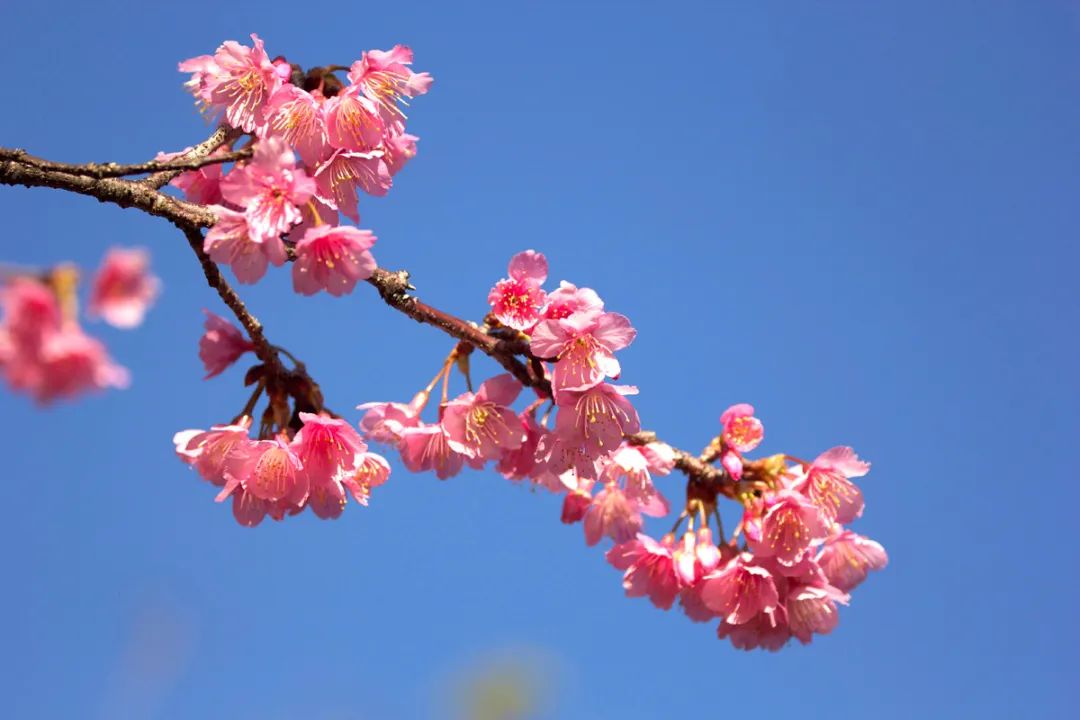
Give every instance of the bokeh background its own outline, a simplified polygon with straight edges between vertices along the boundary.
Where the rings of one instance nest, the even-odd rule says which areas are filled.
[[[858,589],[835,634],[775,655],[735,652],[708,627],[623,597],[619,575],[559,517],[559,498],[514,486],[493,473],[468,472],[445,483],[400,467],[367,509],[351,505],[336,523],[303,517],[244,530],[204,483],[173,457],[172,433],[228,419],[243,405],[242,369],[205,383],[196,353],[203,306],[222,313],[181,236],[164,222],[59,192],[0,187],[4,260],[41,266],[68,259],[93,268],[111,244],[149,247],[166,292],[137,333],[91,327],[134,374],[134,387],[41,411],[23,398],[0,394],[7,511],[1,524],[0,716],[7,718],[484,718],[475,696],[534,718],[650,718],[687,716],[1066,717],[1076,698],[1077,348],[1080,205],[1080,7],[1074,2],[743,3],[739,2],[135,3],[2,2],[0,60],[6,80],[0,142],[64,161],[139,161],[206,136],[175,63],[258,31],[271,51],[305,65],[352,62],[363,50],[407,43],[437,84],[410,112],[421,150],[388,197],[361,205],[382,266],[410,269],[424,299],[477,320],[511,253],[530,247],[547,253],[553,277],[594,287],[640,331],[621,358],[645,425],[681,447],[700,448],[717,430],[719,412],[735,401],[754,402],[767,427],[765,451],[810,456],[835,444],[852,444],[875,468],[863,484],[869,508],[855,527],[886,545],[892,565]],[[303,357],[335,409],[370,400],[406,399],[433,375],[451,343],[385,308],[368,286],[343,299],[297,297],[282,270],[244,294],[274,340]]]

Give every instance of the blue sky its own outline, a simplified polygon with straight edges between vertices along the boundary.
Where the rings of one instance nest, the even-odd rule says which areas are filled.
[[[1080,10],[1068,2],[740,3],[676,2],[470,3],[4,3],[0,60],[9,82],[0,142],[57,159],[138,161],[206,136],[174,64],[255,30],[275,53],[305,65],[352,62],[365,49],[407,42],[437,82],[410,114],[421,149],[388,198],[361,205],[382,266],[410,269],[424,299],[477,320],[511,253],[530,247],[547,253],[554,277],[593,287],[640,331],[621,359],[645,426],[690,450],[705,444],[729,403],[752,401],[766,425],[765,451],[805,455],[849,443],[875,466],[863,485],[869,508],[855,527],[886,545],[892,565],[859,588],[833,636],[774,655],[735,652],[707,627],[622,596],[619,578],[577,528],[560,525],[558,499],[512,486],[493,473],[467,473],[445,483],[396,469],[369,509],[352,507],[335,523],[306,517],[244,530],[172,453],[172,433],[230,418],[245,401],[240,370],[204,384],[196,350],[202,307],[222,311],[180,235],[164,222],[52,191],[0,188],[4,260],[41,265],[68,259],[93,267],[110,244],[148,246],[166,291],[142,328],[130,334],[94,327],[134,375],[134,387],[39,413],[26,399],[1,394],[9,510],[0,530],[5,638],[0,655],[0,715],[12,718],[446,718],[458,678],[517,662],[543,676],[544,718],[655,718],[694,712],[863,718],[1062,716],[1072,704],[1078,630],[1074,613],[1077,401],[1077,238],[1080,233]],[[295,297],[281,271],[244,294],[274,340],[303,357],[334,408],[409,396],[432,376],[451,343],[385,308],[366,286],[344,299]]]

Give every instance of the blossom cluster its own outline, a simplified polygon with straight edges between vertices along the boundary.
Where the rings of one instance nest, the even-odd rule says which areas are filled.
[[[13,390],[27,393],[40,404],[48,404],[58,399],[71,398],[91,390],[128,387],[129,371],[113,362],[101,341],[86,334],[79,322],[77,294],[78,272],[73,266],[62,265],[44,273],[12,272],[0,285],[0,373]],[[93,319],[99,318],[118,328],[128,329],[139,325],[158,294],[161,283],[148,271],[149,257],[144,250],[113,248],[108,252],[92,283],[86,315]]]
[[[300,429],[290,438],[283,432],[269,439],[252,439],[249,433],[253,419],[245,414],[230,424],[213,426],[208,430],[183,430],[173,437],[178,457],[194,468],[202,478],[221,488],[216,498],[218,502],[231,498],[234,517],[242,526],[255,527],[267,516],[280,520],[309,508],[318,518],[331,519],[339,517],[347,503],[346,491],[361,505],[368,505],[371,489],[385,483],[390,473],[390,466],[382,456],[370,452],[356,430],[343,420],[325,414],[299,413]]]
[[[281,266],[291,258],[294,291],[309,296],[324,290],[336,297],[351,292],[358,281],[369,278],[377,266],[370,251],[377,238],[369,231],[340,223],[339,213],[359,223],[358,192],[382,197],[391,189],[394,175],[416,154],[417,137],[406,132],[403,105],[412,98],[427,92],[432,80],[429,74],[412,72],[412,50],[399,45],[388,51],[370,50],[348,68],[347,85],[334,76],[335,68],[315,68],[306,73],[281,58],[270,60],[259,37],[252,34],[253,47],[226,40],[215,52],[180,62],[179,69],[192,75],[186,86],[210,115],[221,116],[229,126],[254,138],[253,156],[225,170],[218,163],[180,174],[173,182],[191,201],[210,206],[218,219],[205,238],[204,250],[216,262],[229,265],[240,283],[255,283],[264,276],[269,265]],[[159,154],[163,161],[183,154]],[[215,152],[229,152],[226,145]]]
[[[731,487],[732,498],[743,505],[742,519],[732,540],[714,542],[709,515],[716,514],[716,497],[694,493],[676,527],[685,519],[690,523],[680,538],[672,531],[658,541],[644,533],[615,546],[606,554],[609,562],[624,573],[623,584],[628,597],[647,596],[656,607],[670,609],[677,599],[688,618],[700,622],[719,619],[718,637],[728,639],[736,648],[778,650],[792,638],[808,644],[814,634],[828,634],[838,625],[838,605],[848,605],[851,591],[872,572],[887,565],[887,556],[881,545],[844,527],[863,512],[862,496],[850,478],[864,475],[870,468],[848,447],[836,447],[808,463],[781,454],[753,462],[740,457],[741,468]],[[725,449],[733,450],[731,442],[741,442],[729,411],[721,436]],[[695,513],[701,518],[701,528],[694,532]],[[743,404],[735,412],[753,411]],[[744,539],[741,549],[736,545],[740,533]]]
[[[588,546],[610,537],[609,563],[621,571],[627,596],[648,596],[656,606],[669,610],[677,600],[692,621],[719,620],[718,633],[739,648],[779,649],[793,637],[804,643],[836,627],[838,605],[848,603],[850,591],[888,560],[880,545],[844,527],[863,513],[862,494],[852,480],[870,469],[850,448],[834,448],[809,463],[782,454],[756,460],[747,457],[764,439],[764,427],[749,404],[736,404],[720,415],[721,430],[703,458],[718,464],[719,481],[690,480],[685,506],[672,531],[657,540],[643,532],[644,518],[668,516],[671,506],[652,480],[674,470],[678,458],[672,447],[640,434],[639,418],[629,399],[637,389],[615,383],[622,371],[615,353],[631,343],[636,333],[627,317],[608,311],[595,291],[565,282],[549,294],[543,288],[548,272],[545,256],[530,250],[512,257],[507,277],[497,282],[487,296],[491,311],[484,327],[491,333],[513,332],[538,362],[551,393],[541,393],[520,412],[511,408],[523,387],[511,374],[493,376],[477,389],[440,403],[437,422],[427,423],[420,416],[438,379],[446,383],[454,353],[436,378],[409,403],[383,402],[360,405],[366,412],[359,425],[369,439],[395,446],[409,471],[433,471],[440,480],[490,462],[508,479],[525,480],[563,495],[562,522],[582,524]],[[724,536],[717,505],[722,497],[742,506],[742,520],[730,539]],[[553,406],[538,420],[537,413],[549,396]]]

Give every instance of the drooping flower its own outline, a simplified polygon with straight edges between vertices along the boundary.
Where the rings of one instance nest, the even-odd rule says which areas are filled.
[[[560,411],[556,421],[556,432],[572,444],[578,444],[588,457],[597,458],[608,455],[618,449],[625,435],[640,431],[640,422],[637,413],[625,396],[637,394],[637,388],[632,386],[619,386],[606,383],[601,383],[583,392],[567,393],[565,397],[566,404]]]
[[[220,206],[210,207],[218,219],[205,236],[203,249],[211,259],[218,263],[229,265],[239,282],[245,284],[253,284],[264,276],[269,262],[280,257],[281,263],[274,262],[278,265],[284,263],[285,251],[278,238],[262,238],[252,234],[246,216],[242,213]]]
[[[242,334],[240,330],[223,318],[204,309],[207,318],[204,324],[205,331],[199,341],[199,356],[207,372],[205,379],[217,376],[230,366],[246,352],[254,350],[254,345]]]
[[[565,524],[573,524],[583,520],[592,503],[592,499],[589,493],[580,489],[569,492],[564,496],[564,500],[561,512],[561,522]]]
[[[518,415],[525,440],[516,448],[502,450],[496,470],[507,479],[516,480],[522,480],[532,476],[536,465],[536,451],[541,437],[548,431],[538,424],[532,413],[525,412]]]
[[[321,225],[307,230],[295,246],[296,258],[292,272],[294,290],[305,295],[312,295],[324,289],[333,296],[342,296],[352,291],[358,281],[370,278],[377,266],[369,250],[377,239],[369,230],[363,230],[350,226]]]
[[[767,509],[761,521],[761,537],[759,541],[750,535],[746,536],[751,550],[758,558],[775,557],[780,564],[792,566],[801,560],[813,541],[826,538],[828,528],[816,506],[799,493],[784,488],[766,500]]]
[[[624,444],[612,454],[601,472],[601,478],[608,483],[624,481],[626,496],[635,500],[643,507],[651,508],[647,514],[659,517],[667,514],[669,510],[668,502],[653,484],[650,473],[650,468],[659,467],[666,474],[673,465],[673,458],[670,466],[663,462],[658,466],[649,462],[648,455],[657,455],[646,446],[636,446]],[[670,451],[670,447],[660,443],[651,443],[651,445],[664,447]]]
[[[749,622],[761,613],[774,614],[779,604],[779,596],[771,572],[754,563],[754,557],[748,553],[743,553],[728,562],[724,567],[708,575],[702,580],[701,597],[705,604],[719,615],[728,624],[739,625]]]
[[[303,162],[309,166],[315,166],[327,158],[331,152],[327,134],[327,124],[323,102],[304,90],[292,84],[285,84],[274,93],[267,106],[266,113],[268,120],[267,130],[270,135],[281,137],[287,144],[295,147]]]
[[[368,152],[356,152],[337,150],[319,166],[315,173],[319,198],[344,214],[355,222],[359,221],[357,189],[361,189],[371,195],[380,196],[386,195],[392,184],[391,174],[383,158],[384,153],[381,149]]]
[[[409,66],[413,60],[413,53],[407,46],[395,45],[390,51],[372,50],[365,52],[360,60],[352,64],[348,77],[351,83],[360,87],[366,95],[378,104],[385,115],[391,120],[404,119],[404,115],[398,106],[399,101],[427,93],[433,78],[427,73],[414,73]]]
[[[110,387],[124,389],[130,385],[130,375],[125,368],[114,363],[101,342],[88,336],[75,323],[67,323],[60,331],[47,335],[41,347],[41,365],[40,382],[29,390],[38,403],[47,404],[61,398],[69,398],[86,391],[106,389]]]
[[[556,358],[552,382],[556,403],[564,404],[563,395],[568,392],[583,391],[601,383],[605,377],[617,378],[622,370],[613,352],[628,346],[637,334],[626,317],[618,313],[594,312],[577,312],[562,320],[545,320],[538,323],[531,332],[531,352],[540,358]]]
[[[326,415],[301,412],[298,417],[303,424],[293,439],[292,446],[305,470],[309,475],[328,476],[336,475],[343,471],[354,469],[356,456],[365,452],[368,448],[357,432],[348,422],[339,418],[332,418]]]
[[[366,152],[377,149],[382,143],[385,129],[378,107],[374,102],[361,94],[358,88],[352,87],[326,101],[325,114],[328,140],[332,147],[355,152]]]
[[[417,155],[416,145],[420,137],[406,133],[392,134],[385,138],[383,144],[384,155],[383,159],[389,173],[392,176],[402,169],[406,163]]]
[[[147,311],[159,292],[160,281],[148,272],[149,254],[143,249],[112,248],[108,252],[93,281],[88,310],[90,317],[100,317],[113,326],[126,329],[135,327],[141,323]]]
[[[184,462],[191,465],[205,479],[218,486],[224,486],[226,473],[236,476],[241,476],[250,456],[247,448],[251,443],[249,436],[252,417],[244,416],[236,424],[212,426],[209,430],[184,430],[175,434],[173,440],[177,454]]]
[[[301,168],[296,167],[294,154],[280,137],[269,137],[258,142],[251,161],[245,165],[233,168],[221,182],[221,192],[225,200],[243,208],[251,233],[255,239],[269,243],[287,231],[302,220],[301,208],[316,192],[316,183]]]
[[[673,541],[668,535],[661,544],[645,534],[638,534],[634,540],[614,546],[606,553],[606,558],[616,569],[624,570],[623,587],[628,597],[637,597],[648,596],[655,606],[665,610],[670,609],[679,593],[679,587],[673,567],[671,548]]]
[[[540,310],[546,302],[546,294],[541,288],[547,276],[548,270],[547,262],[543,254],[531,250],[527,250],[513,256],[508,267],[508,278],[500,280],[489,292],[488,302],[492,309],[492,313],[501,324],[517,330],[524,331],[532,327],[540,318]]]
[[[380,455],[369,452],[363,452],[356,455],[353,467],[345,470],[339,478],[340,482],[353,496],[358,503],[365,506],[369,503],[371,489],[380,486],[386,482],[391,472],[390,464]]]
[[[592,546],[597,544],[603,536],[611,537],[616,543],[624,543],[633,539],[640,532],[643,523],[641,509],[636,501],[626,496],[620,488],[614,485],[607,485],[593,498],[584,517],[584,531],[587,545]]]
[[[411,472],[434,471],[441,481],[458,474],[462,469],[466,456],[453,449],[450,445],[442,425],[420,423],[416,426],[404,428],[401,433],[402,438],[399,444],[402,461]]]
[[[409,404],[390,402],[372,402],[359,405],[357,409],[366,411],[358,426],[369,440],[387,444],[396,445],[401,441],[404,431],[408,428],[417,427],[420,423],[419,415],[428,398],[428,393],[422,392]]]
[[[467,457],[486,460],[497,459],[503,451],[518,448],[526,438],[515,412],[510,407],[521,391],[521,384],[509,374],[501,374],[485,381],[475,394],[467,392],[447,404],[441,423],[445,431],[447,443],[451,449]]]
[[[282,82],[282,72],[271,63],[260,38],[252,33],[253,48],[231,41],[225,41],[212,56],[199,56],[180,63],[179,71],[195,73],[188,86],[212,111],[223,111],[228,123],[247,132],[254,132],[263,125],[266,104]]]
[[[301,505],[308,494],[308,475],[303,470],[303,465],[299,457],[292,447],[278,436],[272,440],[255,441],[248,445],[248,462],[239,476],[226,475],[226,479],[241,483],[246,491],[259,498],[268,501],[286,500],[293,505]],[[220,494],[222,499],[230,493],[230,482],[226,482],[226,489]]]
[[[844,530],[838,535],[830,538],[826,541],[818,558],[818,562],[830,584],[844,592],[849,592],[863,582],[870,571],[884,568],[888,563],[888,557],[883,547],[877,542],[848,530]]]
[[[869,470],[870,464],[859,459],[851,447],[835,447],[818,456],[806,471],[803,481],[796,483],[796,487],[808,497],[821,511],[828,520],[848,524],[862,514],[864,503],[861,491],[849,478],[864,476]]]
[[[786,622],[782,607],[775,613],[771,614],[761,613],[747,623],[735,625],[722,621],[718,627],[717,634],[719,639],[728,639],[736,649],[744,650],[763,649],[773,652],[780,650],[791,639],[791,631]]]
[[[831,586],[821,587],[795,585],[789,591],[784,603],[788,625],[792,635],[804,644],[810,643],[813,634],[829,634],[839,622],[837,603],[847,604],[850,597]]]

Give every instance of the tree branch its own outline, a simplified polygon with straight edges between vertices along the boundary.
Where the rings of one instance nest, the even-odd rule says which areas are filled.
[[[113,178],[96,178],[50,169],[45,169],[14,159],[0,160],[0,185],[21,185],[27,187],[46,187],[65,190],[93,197],[102,202],[112,203],[124,208],[136,208],[155,216],[162,217],[183,225],[208,227],[215,222],[215,216],[208,208],[171,197],[146,184]]]
[[[184,156],[173,161],[145,163],[125,166],[113,164],[75,166],[39,159],[18,150],[0,148],[0,184],[57,188],[85,195],[126,208],[133,207],[169,220],[183,232],[199,261],[206,279],[244,327],[255,346],[255,353],[271,373],[283,377],[297,374],[310,381],[302,366],[292,372],[284,367],[276,349],[266,338],[261,324],[250,312],[216,265],[203,250],[203,228],[212,226],[217,219],[207,207],[176,199],[157,190],[183,170],[197,168],[213,162],[225,162],[247,156],[248,150],[209,158],[210,153],[237,136],[222,127]],[[379,267],[368,281],[388,305],[420,323],[437,328],[450,336],[479,350],[492,358],[524,385],[535,389],[542,397],[552,398],[552,387],[543,372],[542,359],[533,357],[525,340],[497,337],[476,325],[431,306],[409,294],[413,289],[407,271],[389,271]],[[734,483],[725,471],[708,463],[708,456],[699,457],[674,447],[675,467],[690,478],[716,487],[719,491],[730,496]],[[153,169],[161,170],[141,181],[122,180],[107,176],[149,171]],[[640,446],[657,440],[655,433],[642,432],[627,437],[630,443]]]
[[[39,169],[56,171],[72,175],[84,176],[99,179],[164,171],[180,171],[193,170],[210,165],[230,162],[251,157],[253,149],[247,148],[227,153],[202,157],[182,158],[165,161],[148,161],[143,163],[123,165],[111,162],[102,164],[90,163],[79,165],[44,160],[31,155],[20,149],[0,148],[0,160],[10,160]],[[151,178],[146,178],[142,181],[145,185]]]

